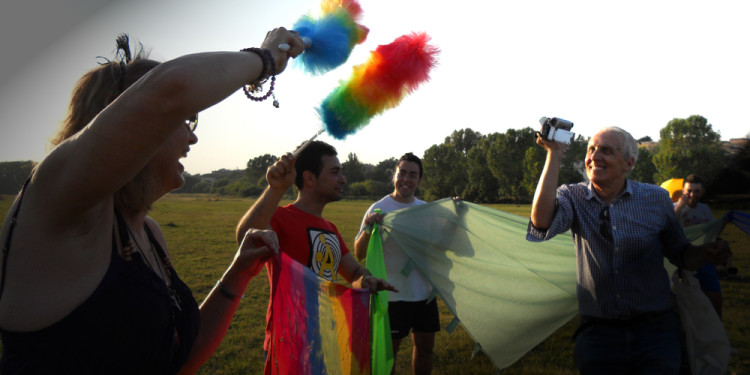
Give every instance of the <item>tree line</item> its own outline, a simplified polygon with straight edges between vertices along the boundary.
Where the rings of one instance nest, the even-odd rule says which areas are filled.
[[[530,203],[545,161],[545,151],[535,143],[535,130],[529,127],[484,135],[469,128],[454,131],[442,143],[431,146],[423,154],[424,174],[419,195],[428,201],[450,196],[460,196],[466,200],[481,203]],[[654,144],[649,137],[639,138],[639,157],[629,177],[642,182],[659,184],[671,178],[681,178],[691,173],[699,174],[705,180],[709,190],[709,196],[719,194],[750,194],[750,151],[747,144],[738,152],[730,154],[723,147],[718,134],[703,116],[696,115],[685,119],[674,118],[660,132],[660,141]],[[349,153],[341,163],[347,179],[345,196],[352,198],[378,198],[392,191],[392,176],[399,154],[373,165],[361,162],[355,153]],[[185,191],[197,193],[211,193],[241,196],[258,196],[266,186],[265,170],[279,159],[275,156],[267,154],[250,159],[245,170],[215,179],[206,179],[193,185],[186,183]],[[584,159],[589,138],[578,135],[568,147],[561,168],[559,184],[585,181]],[[295,197],[295,191],[291,188],[287,197]]]
[[[470,129],[454,131],[442,144],[434,145],[425,151],[423,159],[426,172],[421,186],[423,197],[430,200],[448,196],[459,196],[470,201],[482,203],[527,203],[531,201],[544,165],[546,154],[543,148],[536,144],[535,136],[536,130],[528,127],[520,130],[511,129],[504,133],[494,133],[483,135]],[[706,182],[710,195],[750,193],[750,160],[748,144],[733,154],[724,149],[719,135],[703,116],[694,115],[686,119],[673,118],[660,132],[660,141],[654,145],[649,136],[639,139],[639,157],[628,178],[646,183],[659,184],[672,178],[682,178],[691,173],[699,174]],[[567,148],[561,167],[559,184],[567,184],[585,181],[584,161],[589,138],[579,136]]]
[[[424,177],[418,194],[427,201],[452,196],[460,196],[466,200],[479,203],[530,203],[545,161],[545,152],[535,141],[536,129],[510,129],[503,133],[482,134],[469,128],[454,131],[442,143],[431,146],[423,153]],[[709,197],[720,194],[750,194],[750,146],[747,142],[742,148],[730,154],[723,146],[719,136],[704,117],[695,114],[686,119],[674,118],[661,130],[659,142],[654,144],[649,137],[639,138],[639,157],[629,177],[642,182],[659,184],[671,178],[681,178],[691,173],[699,174],[707,183]],[[265,175],[267,168],[278,160],[278,156],[266,154],[248,160],[245,170],[218,170],[209,174],[195,175],[185,173],[185,185],[174,193],[205,193],[245,197],[257,197],[266,186]],[[373,165],[361,162],[355,153],[350,153],[342,163],[347,182],[345,197],[376,199],[392,191],[392,176],[399,154]],[[578,135],[568,147],[561,167],[559,184],[585,181],[584,159],[589,138]],[[0,162],[0,194],[15,194],[31,170],[32,162]],[[293,186],[287,193],[290,198],[296,196]]]

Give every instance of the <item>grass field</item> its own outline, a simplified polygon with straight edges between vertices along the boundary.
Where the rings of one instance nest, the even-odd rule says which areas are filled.
[[[234,240],[234,229],[237,221],[253,200],[234,198],[218,198],[206,195],[182,195],[172,194],[156,203],[151,214],[162,226],[177,271],[191,288],[197,300],[201,301],[222,274],[234,255],[237,247]],[[225,340],[210,361],[201,369],[200,374],[262,374],[262,347],[269,290],[266,274],[263,270],[249,285]],[[742,281],[721,281],[724,292],[724,321],[732,346],[737,350],[731,361],[731,374],[750,374],[750,280]],[[501,374],[575,374],[572,334],[577,324],[577,317],[568,323],[509,368],[502,370]],[[474,342],[460,326],[453,333],[439,332],[436,337],[434,374],[492,374],[495,368],[480,351],[472,360]],[[327,205],[324,216],[336,224],[351,250],[364,211],[373,202],[367,201],[343,201]],[[750,275],[750,243],[747,236],[734,226],[729,224],[722,236],[729,241],[734,253],[734,262],[741,275]],[[404,340],[397,365],[397,374],[410,373],[411,340]],[[493,208],[528,217],[529,205],[489,205]],[[440,300],[441,326],[446,326],[453,318]],[[0,213],[4,216],[13,198],[3,195],[0,199]],[[723,215],[727,210],[715,210],[714,215]],[[502,324],[502,317],[498,317],[498,324]]]

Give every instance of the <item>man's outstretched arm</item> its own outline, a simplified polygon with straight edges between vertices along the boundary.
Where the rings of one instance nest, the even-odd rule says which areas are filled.
[[[236,229],[236,237],[237,243],[241,243],[247,231],[252,228],[261,229],[268,229],[273,215],[284,194],[294,182],[296,175],[294,164],[296,160],[292,154],[288,153],[268,169],[266,176],[269,185],[266,188],[262,194],[240,220]]]

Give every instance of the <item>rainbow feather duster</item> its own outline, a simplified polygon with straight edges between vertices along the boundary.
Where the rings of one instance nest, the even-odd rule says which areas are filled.
[[[415,91],[421,83],[429,80],[429,72],[437,63],[438,48],[428,44],[430,37],[425,33],[412,33],[398,38],[388,45],[380,45],[371,54],[367,63],[354,67],[350,81],[343,82],[326,97],[318,110],[327,132],[336,139],[343,139],[348,135],[353,134],[368,123],[372,117],[398,105],[405,96]]]
[[[324,0],[321,5],[322,14],[318,19],[308,15],[302,16],[293,27],[304,39],[309,40],[309,44],[298,60],[305,71],[312,74],[323,74],[343,64],[349,57],[354,47],[358,44],[364,42],[370,30],[357,22],[361,19],[362,9],[356,0]]]

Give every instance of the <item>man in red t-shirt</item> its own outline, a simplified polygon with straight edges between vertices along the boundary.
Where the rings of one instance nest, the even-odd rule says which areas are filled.
[[[326,204],[342,199],[346,182],[335,148],[328,144],[320,141],[314,141],[302,150],[296,158],[289,152],[268,169],[266,176],[269,185],[239,222],[236,232],[238,243],[242,240],[246,231],[251,228],[267,229],[269,225],[278,236],[280,250],[299,262],[305,264],[318,275],[330,281],[336,280],[341,276],[355,288],[368,288],[374,291],[386,290],[397,291],[384,280],[373,277],[368,270],[360,265],[349,251],[335,225],[321,216]],[[293,182],[298,189],[298,196],[295,202],[286,206],[278,207],[279,202]],[[270,300],[266,317],[267,323],[264,347],[267,353],[269,348],[271,327],[271,304]],[[272,288],[273,268],[267,264],[268,278]]]

